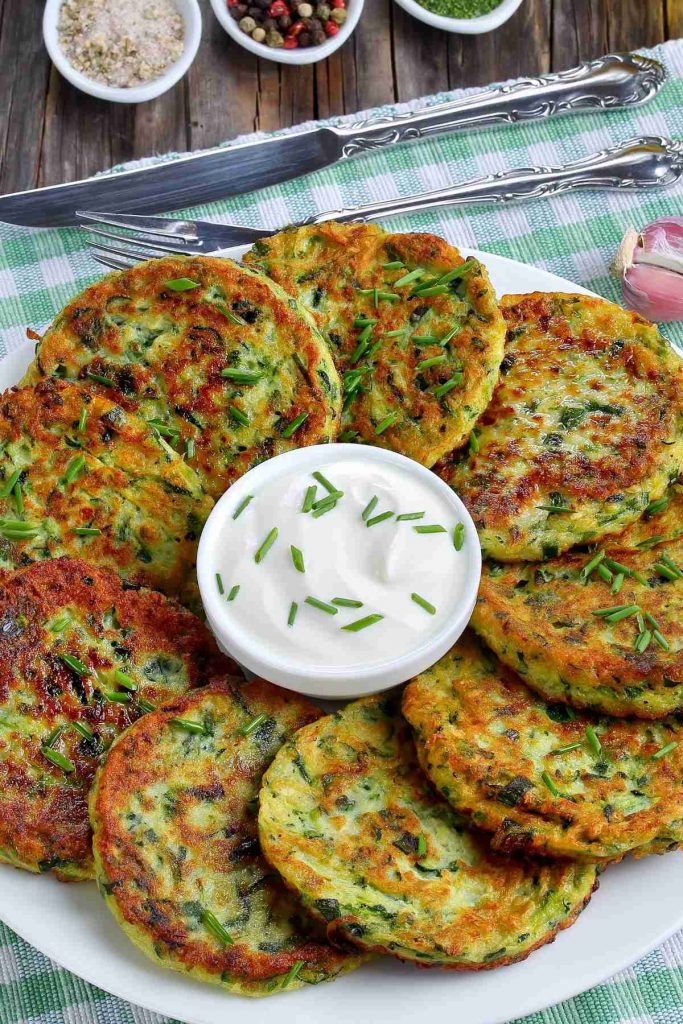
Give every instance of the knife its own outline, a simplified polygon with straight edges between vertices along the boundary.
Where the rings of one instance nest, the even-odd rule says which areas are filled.
[[[637,54],[611,54],[569,70],[515,82],[413,112],[376,117],[332,127],[321,126],[286,135],[269,137],[191,155],[158,165],[7,195],[0,198],[0,221],[29,226],[61,226],[75,224],[77,208],[153,213],[182,209],[296,178],[343,160],[394,144],[423,139],[442,132],[543,119],[562,113],[633,106],[646,102],[658,92],[667,75],[661,63]]]

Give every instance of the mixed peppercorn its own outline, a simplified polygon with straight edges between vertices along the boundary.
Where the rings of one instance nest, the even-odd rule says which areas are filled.
[[[319,45],[337,34],[347,18],[346,0],[324,0],[314,4],[306,0],[251,0],[247,3],[236,0],[227,0],[229,10],[232,16],[238,23],[241,30],[257,42],[276,48],[292,49]]]

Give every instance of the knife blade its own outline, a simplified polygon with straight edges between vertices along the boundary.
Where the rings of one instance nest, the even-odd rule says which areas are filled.
[[[657,93],[667,76],[661,63],[637,54],[611,54],[572,69],[493,88],[449,102],[429,106],[420,111],[366,119],[341,126],[320,126],[290,134],[248,141],[147,167],[8,195],[0,197],[0,221],[29,226],[63,226],[75,224],[77,208],[153,213],[177,210],[258,189],[308,174],[334,163],[398,143],[410,142],[443,132],[543,119],[563,113],[631,106],[644,103]]]

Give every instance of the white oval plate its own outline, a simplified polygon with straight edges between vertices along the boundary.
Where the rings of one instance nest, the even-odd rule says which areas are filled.
[[[0,918],[19,935],[57,963],[105,991],[188,1024],[354,1024],[366,1020],[378,1024],[410,1024],[427,1019],[432,1024],[500,1024],[547,1007],[594,986],[641,957],[683,927],[683,904],[673,895],[683,890],[683,854],[673,853],[609,867],[591,903],[575,925],[521,964],[481,973],[426,971],[383,957],[329,985],[321,985],[265,1000],[248,1000],[157,967],[132,946],[115,923],[92,884],[67,885],[0,865]],[[488,267],[498,294],[538,290],[587,291],[553,275],[497,256],[474,252]],[[0,389],[15,384],[33,355],[31,344],[0,362]]]

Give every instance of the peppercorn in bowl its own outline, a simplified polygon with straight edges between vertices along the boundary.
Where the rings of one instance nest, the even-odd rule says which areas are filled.
[[[215,15],[228,34],[243,47],[260,57],[288,64],[308,64],[324,59],[341,47],[354,31],[363,10],[364,0],[210,0]]]

